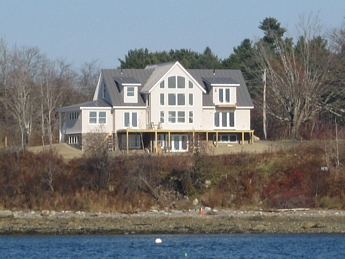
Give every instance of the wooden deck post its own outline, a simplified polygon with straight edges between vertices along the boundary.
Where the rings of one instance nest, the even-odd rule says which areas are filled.
[[[168,146],[168,152],[171,152],[171,147],[170,146],[171,142],[170,138],[171,136],[170,135],[170,131],[168,131],[168,143],[167,148]]]
[[[129,146],[128,143],[129,138],[128,134],[129,136],[128,131],[126,128],[126,154],[130,153],[129,152]]]

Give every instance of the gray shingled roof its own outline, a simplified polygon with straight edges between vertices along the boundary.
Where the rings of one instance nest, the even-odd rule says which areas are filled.
[[[114,77],[114,80],[120,84],[122,85],[127,84],[140,84],[138,85],[142,84],[136,79],[132,77]]]
[[[121,93],[122,85],[127,83],[138,84],[139,93],[149,93],[152,89],[161,79],[177,62],[169,62],[155,65],[151,65],[144,69],[103,69],[101,72],[109,94],[110,104],[105,102],[101,103],[101,100],[92,102],[65,107],[63,108],[69,109],[81,107],[91,107],[95,105],[94,107],[102,107],[101,105],[105,107],[112,106],[145,106],[145,102],[142,95],[140,94],[138,99],[138,103],[124,103],[123,93]],[[237,106],[248,107],[252,107],[253,105],[244,79],[240,70],[221,69],[217,70],[209,69],[189,69],[185,70],[205,89],[206,94],[203,94],[203,106],[214,106],[212,99],[212,88],[211,84],[241,84],[237,88]]]
[[[239,84],[239,83],[231,78],[214,77],[210,78],[211,77],[202,77],[203,81],[209,84],[209,85],[214,84]]]
[[[92,108],[106,107],[110,107],[112,106],[105,101],[101,99],[93,101],[87,102],[86,102],[74,105],[62,107],[57,109],[57,111],[62,112],[66,111],[67,110],[78,110],[83,107],[84,109],[85,107]]]
[[[136,82],[140,82],[142,86],[139,86],[139,93],[152,73],[154,71],[151,69],[104,69],[101,71],[103,78],[108,90],[112,106],[145,106],[145,103],[141,95],[139,95],[138,102],[137,104],[129,103],[124,103],[123,96],[116,84],[115,80],[122,80],[128,83],[129,77]]]

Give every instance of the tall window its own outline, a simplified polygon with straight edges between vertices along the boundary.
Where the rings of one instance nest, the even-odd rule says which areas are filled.
[[[160,88],[164,88],[164,82],[163,80],[160,84]]]
[[[217,128],[234,128],[235,126],[234,116],[234,112],[233,111],[229,112],[230,111],[226,111],[222,112],[215,112],[214,119],[214,126]]]
[[[190,80],[189,83],[189,88],[193,88],[193,84]]]
[[[124,115],[124,126],[125,128],[130,127],[134,127],[134,128],[138,127],[138,117],[137,112],[125,112]]]
[[[192,123],[190,124],[194,123],[194,116],[192,115],[194,115],[193,112],[194,111],[189,111],[189,123]]]
[[[160,111],[160,122],[163,123],[164,123],[164,111]]]
[[[180,76],[178,76],[177,79],[177,84],[178,88],[185,88],[185,78]]]
[[[189,95],[189,105],[192,106],[193,106],[193,95],[191,92]]]
[[[176,77],[174,76],[170,77],[168,79],[168,88],[176,88]]]
[[[168,96],[168,105],[170,106],[174,106],[176,105],[181,106],[185,106],[185,94],[183,93],[177,93],[179,94],[173,93],[169,93]],[[176,100],[177,97],[177,102]]]
[[[160,105],[163,106],[164,106],[164,93],[161,93],[160,96]]]
[[[175,105],[176,105],[176,94],[170,93],[168,95],[168,105],[172,106]]]
[[[178,97],[178,101],[177,105],[182,106],[186,105],[185,104],[185,94],[181,93],[180,93],[176,96]]]
[[[185,112],[183,111],[178,111],[178,123],[185,123]]]
[[[168,114],[168,122],[171,123],[176,123],[176,112],[174,111],[169,111]]]
[[[222,103],[230,103],[230,88],[219,88],[219,102]]]

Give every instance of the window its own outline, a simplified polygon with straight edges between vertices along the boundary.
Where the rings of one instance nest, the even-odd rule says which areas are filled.
[[[163,123],[164,123],[164,111],[161,111],[160,114],[160,122]]]
[[[168,94],[168,105],[173,106],[171,105],[176,105],[176,94]]]
[[[135,95],[134,89],[135,91],[134,87],[127,87],[127,97],[134,97]]]
[[[191,92],[189,95],[189,105],[192,106],[193,106],[193,95]]]
[[[104,83],[103,88],[103,99],[107,98],[106,97],[106,86]]]
[[[185,104],[185,94],[179,94],[177,95],[178,99],[178,103],[176,103],[180,106],[184,106]]]
[[[230,103],[230,88],[219,88],[219,102],[222,103]]]
[[[160,105],[163,106],[164,104],[164,95],[162,92],[160,95]]]
[[[140,148],[141,146],[141,139],[139,134],[129,134],[128,137],[128,148],[133,149]],[[126,147],[126,136],[127,135],[123,134],[121,136],[121,145],[122,149],[125,149]]]
[[[129,148],[140,148],[140,135],[130,135],[129,138]]]
[[[73,112],[69,113],[69,120],[78,120],[79,116],[79,112]]]
[[[176,88],[176,77],[174,76],[170,77],[168,79],[168,88]]]
[[[219,134],[218,137],[218,142],[225,143],[236,143],[237,141],[237,135],[233,134]],[[214,134],[213,139],[213,141],[216,141],[216,137]]]
[[[92,124],[96,124],[97,122],[97,112],[90,112],[89,115],[89,123]]]
[[[79,136],[77,135],[69,135],[68,138],[68,144],[79,144]]]
[[[177,94],[173,93],[169,93],[171,94],[168,94],[168,105],[171,106],[175,106],[176,104],[180,106],[185,106],[185,94],[181,93]],[[177,104],[176,101],[176,94],[177,96]]]
[[[92,112],[89,112],[89,123],[92,124],[106,124],[106,112],[102,111],[98,112],[94,111],[90,111]]]
[[[160,88],[164,88],[164,82],[163,80],[160,84]]]
[[[125,129],[127,127],[131,128],[129,127],[134,127],[134,128],[138,127],[138,122],[137,124],[138,119],[137,112],[125,112],[124,115],[124,125]]]
[[[106,124],[106,112],[99,112],[99,116],[98,120],[99,124]]]
[[[234,117],[234,112],[215,112],[214,119],[214,123],[215,127],[220,128],[232,128],[235,126]]]
[[[178,111],[178,123],[185,123],[185,112],[183,111]]]
[[[189,111],[189,123],[193,123],[193,111]]]
[[[193,84],[190,80],[189,83],[189,88],[193,88]]]
[[[176,123],[176,112],[174,111],[169,111],[168,114],[168,118],[169,116],[168,121],[170,123]]]
[[[185,78],[184,77],[178,76],[177,79],[177,87],[180,88],[185,88]]]

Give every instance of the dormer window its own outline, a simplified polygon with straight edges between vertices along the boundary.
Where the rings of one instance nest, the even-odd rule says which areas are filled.
[[[137,86],[129,85],[125,85],[124,88],[124,102],[127,103],[137,103],[138,99],[138,88]]]
[[[127,97],[134,97],[135,95],[135,88],[131,86],[132,87],[127,87]]]
[[[220,88],[218,89],[219,95],[219,103],[230,103],[230,88]]]
[[[141,84],[137,79],[131,77],[127,77],[121,76],[119,77],[114,77],[114,79],[117,85],[119,90],[121,93],[124,100],[124,103],[136,103],[138,102],[139,90],[138,88],[142,85]]]

